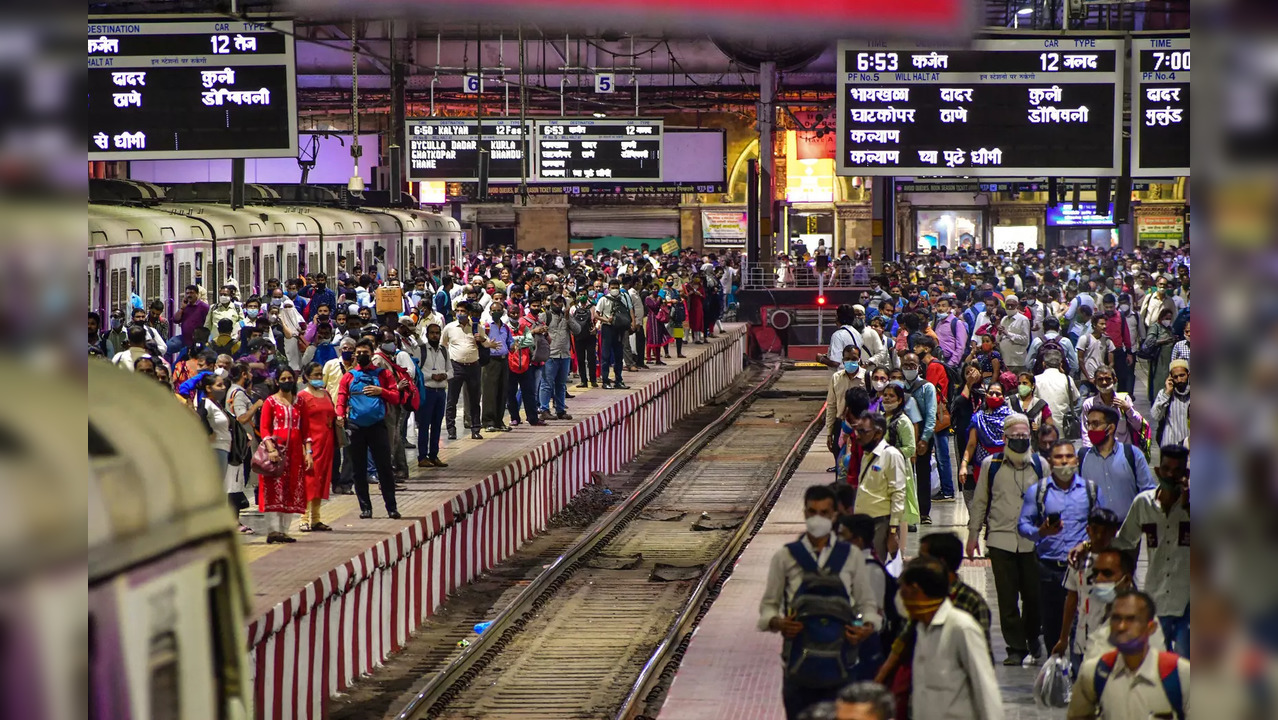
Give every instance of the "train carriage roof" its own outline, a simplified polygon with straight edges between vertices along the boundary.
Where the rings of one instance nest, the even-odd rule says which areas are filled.
[[[181,217],[152,208],[112,205],[90,204],[88,208],[89,247],[148,245],[205,240],[210,239],[211,233],[208,225],[194,218]]]

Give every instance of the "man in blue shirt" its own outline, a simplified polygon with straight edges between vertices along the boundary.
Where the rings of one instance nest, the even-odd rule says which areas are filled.
[[[441,281],[440,289],[436,293],[434,297],[434,309],[443,316],[445,325],[454,321],[455,319],[451,292],[454,285],[454,279],[449,275],[444,275]]]
[[[330,309],[336,307],[337,299],[333,290],[328,288],[328,277],[326,273],[320,272],[315,275],[315,289],[306,308],[305,316],[309,319],[320,305],[327,305]]]
[[[1067,592],[1063,584],[1068,568],[1069,553],[1072,548],[1087,539],[1087,523],[1093,507],[1100,505],[1100,492],[1096,485],[1078,474],[1079,466],[1072,440],[1058,440],[1051,449],[1051,478],[1045,478],[1026,489],[1018,524],[1018,534],[1034,542],[1039,566],[1040,602],[1043,637],[1049,643],[1060,637]]]
[[[490,351],[491,361],[481,369],[481,386],[482,424],[487,432],[500,432],[512,430],[504,421],[510,382],[508,362],[508,355],[512,348],[514,338],[505,318],[504,306],[500,302],[495,302],[489,307],[491,322],[485,326],[485,331],[489,339],[498,345]]]
[[[1101,505],[1114,511],[1121,520],[1125,519],[1136,495],[1142,491],[1155,488],[1157,484],[1143,453],[1130,444],[1117,442],[1114,435],[1120,419],[1117,409],[1108,406],[1094,405],[1088,412],[1085,420],[1085,430],[1093,447],[1083,450],[1079,463],[1082,476],[1096,483],[1103,498]]]

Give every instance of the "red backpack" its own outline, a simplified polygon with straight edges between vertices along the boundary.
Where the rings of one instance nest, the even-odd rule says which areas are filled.
[[[378,355],[384,359],[394,375],[397,385],[399,381],[404,380],[408,382],[407,388],[400,389],[401,397],[400,405],[407,406],[414,412],[420,407],[420,396],[414,376],[395,362],[393,358],[389,357],[383,352],[379,350]]]
[[[512,348],[507,357],[508,367],[511,373],[521,374],[527,371],[531,365],[532,351],[527,348]]]

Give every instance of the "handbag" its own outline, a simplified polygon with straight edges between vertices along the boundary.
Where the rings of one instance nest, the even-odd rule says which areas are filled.
[[[252,456],[252,440],[243,426],[235,417],[228,402],[227,412],[230,416],[228,423],[231,436],[228,464],[232,466],[242,466]]]
[[[478,363],[481,368],[488,365],[492,358],[492,354],[491,349],[487,347],[476,338],[475,339],[478,351]]]
[[[1080,414],[1075,406],[1079,399],[1073,381],[1067,377],[1067,389],[1069,401],[1068,408],[1061,420],[1061,438],[1067,440],[1077,440],[1082,438],[1082,431]]]
[[[281,476],[285,473],[288,464],[287,451],[287,446],[277,439],[275,445],[279,455],[279,461],[270,461],[268,445],[264,442],[259,444],[252,457],[252,469],[263,477],[272,478]]]

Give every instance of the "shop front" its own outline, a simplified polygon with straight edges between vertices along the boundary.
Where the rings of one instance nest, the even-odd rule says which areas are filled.
[[[910,251],[926,252],[938,248],[945,248],[950,254],[962,249],[969,250],[987,247],[986,230],[988,223],[987,208],[978,206],[964,207],[913,207],[914,246],[906,249]]]

